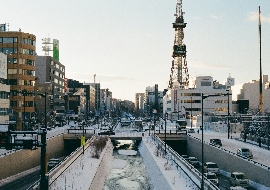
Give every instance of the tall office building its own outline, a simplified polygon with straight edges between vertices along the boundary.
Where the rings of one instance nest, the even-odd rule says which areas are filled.
[[[7,55],[0,53],[0,131],[4,130],[5,132],[8,128],[9,120],[9,111],[8,113],[9,107],[9,102],[8,95],[10,90],[10,86],[6,84],[7,74]]]
[[[50,98],[49,98],[51,102],[50,108],[47,108],[48,111],[54,111],[57,113],[63,114],[65,111],[65,101],[64,97],[65,93],[65,66],[58,61],[54,58],[50,56],[36,56],[36,76],[38,79],[39,86],[40,84],[51,83],[51,92],[48,92],[50,96]]]
[[[9,95],[11,114],[10,120],[16,121],[16,130],[23,130],[27,129],[28,124],[26,124],[30,118],[34,116],[35,109],[34,106],[34,96],[35,72],[36,36],[32,34],[26,33],[19,31],[7,31],[3,27],[0,31],[0,52],[1,52],[7,55],[7,74],[8,84],[10,84],[10,97]]]

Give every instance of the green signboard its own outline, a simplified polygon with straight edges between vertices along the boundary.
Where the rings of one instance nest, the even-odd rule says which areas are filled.
[[[53,39],[53,58],[57,61],[59,61],[59,40],[55,39]]]

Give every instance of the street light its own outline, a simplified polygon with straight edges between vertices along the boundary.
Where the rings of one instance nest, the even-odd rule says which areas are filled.
[[[201,96],[202,100],[201,98],[202,103],[201,104],[202,108],[201,106],[202,120],[201,128],[202,132],[202,145],[201,143],[202,149],[202,153],[201,157],[202,163],[201,176],[202,174],[201,190],[204,190],[204,166],[203,168],[204,160],[204,147],[203,132],[204,130],[203,125],[204,121],[203,120],[203,100],[209,97],[216,96],[222,96],[218,94],[208,95],[204,95],[202,92]]]
[[[178,101],[177,100],[178,106],[178,121],[179,119],[179,99],[177,99]]]
[[[228,123],[227,121],[228,128],[227,126],[228,130],[228,140],[230,138],[229,135],[230,137],[229,132],[230,134],[230,129],[229,116],[230,115],[229,108],[229,96],[233,94],[231,94],[229,93],[230,89],[225,90],[228,92],[225,94],[223,94],[228,96],[228,101],[227,99],[228,103],[228,114],[227,112],[228,116],[228,121],[227,119]]]
[[[44,111],[45,121],[45,128],[41,129],[43,130],[43,133],[41,135],[41,179],[40,186],[42,190],[44,189],[48,189],[47,185],[48,186],[46,178],[46,172],[47,174],[46,167],[46,132],[47,128],[46,111],[46,106],[47,100],[46,102],[47,96],[47,92],[43,93],[45,94],[37,94],[44,98],[45,107]]]
[[[191,97],[191,129],[193,126],[193,122],[192,109],[192,95]]]
[[[168,114],[169,113],[165,112],[165,142],[164,140],[165,144],[165,156],[166,154],[166,125]]]

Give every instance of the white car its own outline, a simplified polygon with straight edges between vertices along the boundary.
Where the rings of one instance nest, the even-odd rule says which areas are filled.
[[[240,186],[245,188],[249,188],[250,186],[249,181],[244,173],[240,172],[233,172],[232,174],[231,172],[230,180],[230,184],[233,186]]]
[[[247,148],[239,148],[237,151],[237,155],[247,157],[253,159],[253,155],[251,150]]]
[[[204,172],[207,173],[209,172],[214,173],[217,175],[220,175],[220,170],[216,163],[212,162],[207,162],[205,163],[204,164]]]

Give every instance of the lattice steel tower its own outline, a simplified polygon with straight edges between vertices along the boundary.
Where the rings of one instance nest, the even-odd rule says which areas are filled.
[[[182,12],[182,0],[177,0],[176,9],[176,14],[174,15],[176,18],[174,24],[173,22],[173,27],[175,30],[175,35],[172,58],[173,56],[171,71],[169,83],[168,88],[174,88],[179,87],[183,89],[188,88],[189,84],[189,77],[187,64],[186,57],[186,46],[183,42],[184,37],[184,33],[183,29],[185,28],[187,23],[184,23],[184,19],[183,16],[184,12]]]

